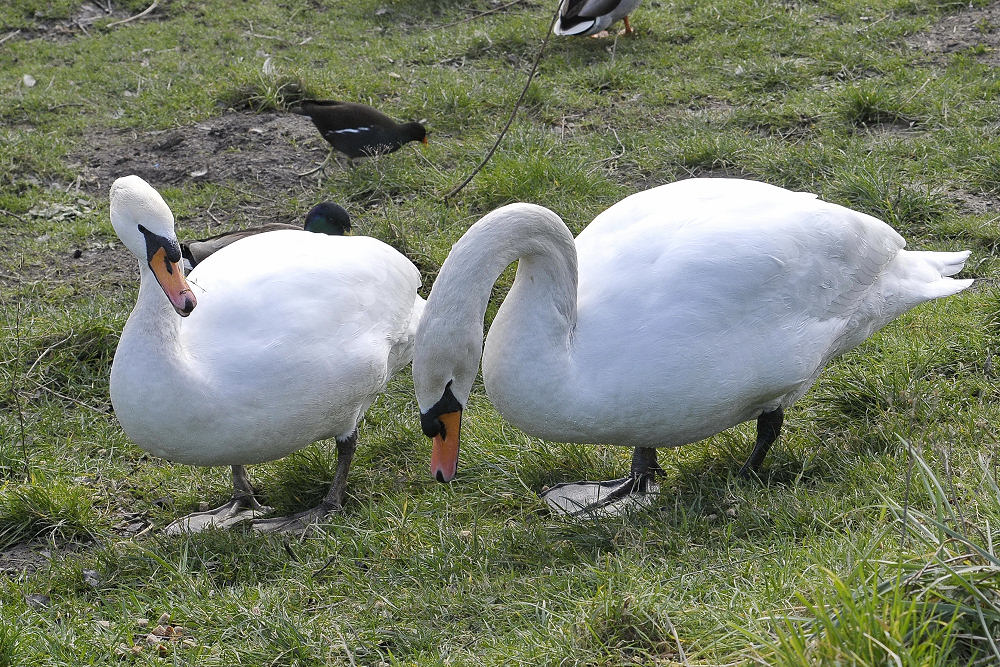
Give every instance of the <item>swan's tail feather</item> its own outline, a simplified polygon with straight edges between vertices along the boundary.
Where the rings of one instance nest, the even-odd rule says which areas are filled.
[[[967,288],[973,283],[973,279],[953,279],[948,277],[956,274],[963,269],[965,263],[970,255],[970,251],[946,252],[920,251],[911,254],[923,264],[926,278],[924,283],[919,291],[924,299],[933,299],[953,295]]]
[[[947,252],[917,251],[900,250],[885,277],[888,290],[882,294],[896,294],[894,298],[885,303],[893,314],[885,322],[923,302],[956,294],[967,288],[973,283],[973,279],[956,279],[948,277],[961,271],[971,251]]]
[[[942,278],[942,279],[925,285],[925,292],[924,296],[929,300],[953,295],[959,293],[973,284],[974,279],[960,279]]]
[[[951,276],[956,274],[961,271],[971,251],[967,250],[958,252],[943,252],[921,251],[920,257],[939,272],[943,276]]]

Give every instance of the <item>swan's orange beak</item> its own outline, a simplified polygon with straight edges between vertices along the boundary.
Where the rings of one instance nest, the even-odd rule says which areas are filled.
[[[162,289],[177,313],[183,317],[189,315],[196,306],[197,301],[185,278],[178,262],[173,262],[168,259],[166,248],[159,247],[149,260],[149,265]]]
[[[439,482],[449,482],[456,476],[459,452],[459,441],[461,422],[461,410],[442,414],[438,417],[443,427],[442,432],[432,438],[431,475]]]

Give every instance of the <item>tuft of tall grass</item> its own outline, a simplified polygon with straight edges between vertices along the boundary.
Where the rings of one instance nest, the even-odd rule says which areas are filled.
[[[978,512],[984,516],[967,517],[924,457],[900,437],[912,456],[913,476],[910,482],[919,484],[930,499],[934,513],[926,513],[882,495],[902,539],[897,553],[883,558],[864,557],[845,580],[823,565],[833,589],[810,600],[799,594],[803,615],[777,617],[774,636],[754,636],[760,642],[755,659],[768,665],[843,664],[947,665],[954,664],[996,664],[1000,659],[1000,556],[996,536],[990,527],[1000,520],[1000,488],[994,463],[980,456],[981,479]],[[894,540],[897,532],[890,529],[883,537],[884,541]]]
[[[22,484],[13,484],[0,488],[0,548],[22,541],[44,536],[63,541],[92,538],[96,519],[91,495],[85,488],[59,481],[49,482],[40,474],[32,474],[29,482]]]
[[[831,571],[826,571],[834,590],[818,594],[815,600],[800,599],[807,617],[786,617],[781,619],[769,649],[756,656],[761,663],[775,666],[815,664],[894,665],[950,665],[956,640],[954,634],[955,617],[942,616],[913,597],[901,586],[890,586],[884,589],[869,564],[861,563],[846,582]]]
[[[706,131],[695,133],[671,146],[670,160],[692,175],[708,172],[723,172],[732,175],[741,175],[743,171],[742,163],[746,155],[746,142],[705,129]]]
[[[336,464],[336,445],[332,439],[306,448],[275,462],[272,466],[251,468],[251,473],[256,475],[257,481],[263,489],[268,503],[280,511],[296,511],[318,505],[323,499],[333,481]],[[350,487],[357,474],[350,476],[348,483],[348,496],[351,492]]]
[[[255,112],[284,111],[302,100],[321,97],[301,76],[254,70],[237,77],[234,83],[219,93],[218,100],[223,106],[238,110],[247,110]]]
[[[4,623],[0,625],[0,667],[16,667],[23,664],[19,658],[19,649],[21,641],[21,635],[20,630],[17,625]]]
[[[840,170],[836,175],[835,197],[846,205],[881,219],[902,233],[911,232],[921,232],[939,221],[952,211],[944,193],[929,186],[911,182],[893,165],[872,163],[869,159]]]
[[[917,118],[906,110],[906,102],[899,99],[899,94],[896,88],[880,81],[879,83],[849,86],[843,92],[840,111],[843,117],[850,123],[856,126],[893,125],[910,128],[918,122]]]
[[[890,563],[900,569],[901,582],[883,581],[879,588],[883,590],[900,586],[911,595],[922,600],[921,604],[938,617],[954,617],[956,645],[964,660],[975,661],[984,659],[1000,661],[1000,543],[990,527],[1000,521],[1000,490],[995,463],[980,454],[979,463],[981,471],[979,517],[967,517],[955,496],[949,492],[924,458],[904,441],[910,451],[916,471],[916,478],[932,501],[935,513],[929,514],[885,498],[886,503],[892,510],[906,538],[912,539],[922,553]]]
[[[578,620],[574,627],[575,638],[578,643],[593,650],[606,652],[610,656],[627,656],[639,664],[654,661],[658,657],[683,658],[684,654],[676,629],[654,594],[638,595],[632,593],[621,596],[619,591],[613,591],[602,587],[596,599],[581,610],[583,617]]]
[[[1000,145],[995,141],[988,141],[978,146],[977,154],[968,169],[971,181],[985,192],[994,193],[1000,192],[1000,157],[997,152]]]
[[[588,172],[579,157],[568,152],[552,137],[515,132],[505,139],[505,150],[497,153],[477,177],[473,191],[482,210],[486,210],[515,201],[539,202],[555,210],[569,208],[569,203],[606,188],[606,180],[602,174]]]

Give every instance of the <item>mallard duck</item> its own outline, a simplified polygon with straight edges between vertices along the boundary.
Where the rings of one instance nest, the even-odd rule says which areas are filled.
[[[238,240],[260,233],[282,230],[299,230],[297,226],[285,223],[268,223],[258,227],[222,233],[208,238],[180,243],[185,273],[189,272],[195,266],[212,254]],[[326,201],[316,205],[310,210],[305,219],[304,229],[311,232],[332,235],[343,235],[351,231],[350,217],[342,207],[333,202]]]
[[[553,29],[554,34],[565,36],[594,36],[604,31],[619,20],[623,20],[625,25],[625,34],[632,35],[634,31],[630,24],[628,15],[638,7],[640,0],[562,0],[558,19]]]
[[[347,102],[315,100],[305,100],[291,109],[294,113],[309,116],[325,140],[336,150],[346,155],[351,159],[394,152],[409,141],[427,142],[426,130],[420,122],[398,123],[379,111],[367,105]]]
[[[408,363],[423,301],[415,292],[420,283],[418,271],[403,255],[381,241],[365,236],[327,236],[293,229],[253,235],[218,251],[210,261],[197,265],[186,280],[180,269],[181,254],[171,211],[156,190],[136,175],[116,179],[110,190],[111,221],[121,241],[138,259],[140,279],[139,297],[122,333],[111,370],[110,393],[117,418],[130,438],[146,451],[174,462],[206,466],[232,465],[234,498],[218,509],[189,515],[168,526],[167,532],[194,531],[209,526],[225,527],[266,511],[256,498],[243,465],[277,459],[321,439],[336,438],[338,455],[334,482],[321,505],[288,517],[253,521],[254,528],[264,531],[299,529],[340,507],[357,438],[357,423],[394,373]]]
[[[831,359],[853,348],[900,314],[927,300],[955,294],[973,282],[947,278],[961,270],[969,252],[904,251],[904,239],[881,220],[805,194],[749,180],[711,178],[680,181],[631,195],[599,215],[575,240],[558,216],[544,207],[517,203],[495,210],[474,224],[454,246],[439,272],[417,331],[413,373],[423,432],[433,439],[431,473],[438,481],[449,481],[456,475],[461,419],[481,358],[486,392],[504,418],[530,435],[559,442],[616,444],[635,447],[631,476],[595,487],[561,488],[549,503],[564,510],[644,491],[656,469],[656,449],[693,443],[747,420],[757,420],[757,438],[742,473],[755,474],[780,430],[784,410],[804,394]],[[484,315],[495,279],[513,261],[518,261],[515,279],[482,345]]]

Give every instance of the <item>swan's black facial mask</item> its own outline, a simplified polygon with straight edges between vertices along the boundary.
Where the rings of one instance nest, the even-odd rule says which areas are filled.
[[[440,415],[455,412],[461,412],[462,408],[461,404],[455,397],[451,390],[452,381],[449,381],[442,395],[441,399],[425,412],[421,413],[421,425],[423,433],[430,438],[438,436],[446,439],[446,428],[444,424],[440,419]]]
[[[139,224],[138,229],[144,236],[147,254],[147,262],[152,263],[155,252],[161,248],[165,251],[166,260],[171,263],[177,263],[181,261],[181,249],[179,244],[176,240],[158,235],[150,231],[141,224]]]
[[[164,237],[151,232],[140,224],[137,229],[143,234],[145,240],[147,256],[147,263],[157,281],[177,313],[183,317],[189,315],[196,306],[197,301],[184,277],[180,264],[181,258],[181,252],[180,247],[176,239]]]

